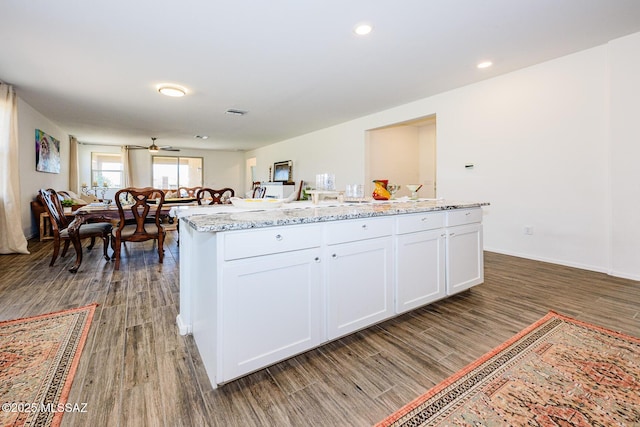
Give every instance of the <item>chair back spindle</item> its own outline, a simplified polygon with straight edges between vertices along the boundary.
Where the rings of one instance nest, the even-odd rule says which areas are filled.
[[[264,198],[264,197],[266,193],[266,187],[262,186],[261,186],[254,188],[252,198]]]
[[[231,188],[225,188],[218,190],[213,189],[209,188],[202,188],[196,193],[196,198],[198,205],[206,204],[210,205],[219,204],[226,204],[230,203],[230,198],[235,196],[235,191]],[[207,204],[207,200],[210,200]]]
[[[162,191],[150,187],[142,188],[129,187],[118,191],[115,195],[115,199],[119,214],[119,224],[113,231],[112,236],[115,259],[115,269],[118,270],[120,265],[120,251],[122,242],[127,241],[139,242],[153,239],[158,241],[158,250],[159,262],[163,263],[163,243],[165,231],[161,223],[161,210],[165,197]],[[150,200],[155,200],[154,211],[150,214],[152,207]],[[130,211],[130,216],[125,213]]]

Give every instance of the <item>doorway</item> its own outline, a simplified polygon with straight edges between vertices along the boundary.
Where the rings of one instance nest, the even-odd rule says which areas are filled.
[[[387,179],[390,184],[400,184],[401,188],[395,197],[410,196],[410,191],[406,188],[406,184],[422,184],[423,186],[418,193],[420,198],[436,198],[436,116],[432,115],[367,131],[365,151],[365,178],[371,190],[373,189],[372,181],[376,179]]]

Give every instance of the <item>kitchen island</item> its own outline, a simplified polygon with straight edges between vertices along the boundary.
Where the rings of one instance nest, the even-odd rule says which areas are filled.
[[[357,204],[323,202],[317,205],[306,202],[294,202],[277,209],[244,210],[229,206],[212,206],[183,209],[176,213],[180,221],[180,311],[177,322],[181,334],[192,333],[213,387],[413,309],[457,293],[483,282],[482,207],[489,203],[450,202],[443,200],[377,202]]]

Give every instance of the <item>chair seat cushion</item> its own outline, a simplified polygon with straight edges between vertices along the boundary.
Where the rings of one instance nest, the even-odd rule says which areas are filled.
[[[94,235],[109,234],[112,228],[112,224],[107,222],[97,222],[95,223],[88,223],[80,225],[79,232],[80,238],[82,238]],[[65,229],[60,232],[60,238],[69,238],[68,229]]]
[[[131,236],[135,233],[136,227],[135,223],[130,225],[125,225],[121,232],[121,238],[124,239]],[[158,227],[153,223],[145,223],[144,228],[146,233],[153,236],[158,236]],[[117,228],[112,229],[112,233],[115,237]]]

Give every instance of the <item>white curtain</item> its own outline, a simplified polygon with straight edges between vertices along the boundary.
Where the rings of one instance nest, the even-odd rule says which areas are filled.
[[[17,117],[17,97],[12,86],[0,82],[0,254],[19,253],[28,254],[27,241],[23,233],[20,203],[19,167],[19,151]]]
[[[131,186],[132,184],[130,165],[130,149],[126,146],[122,146],[121,151],[122,155],[123,173],[123,177],[122,188],[126,188]]]
[[[79,187],[79,176],[78,153],[78,142],[75,137],[70,135],[69,137],[70,147],[69,172],[69,190],[77,194],[80,194]]]

